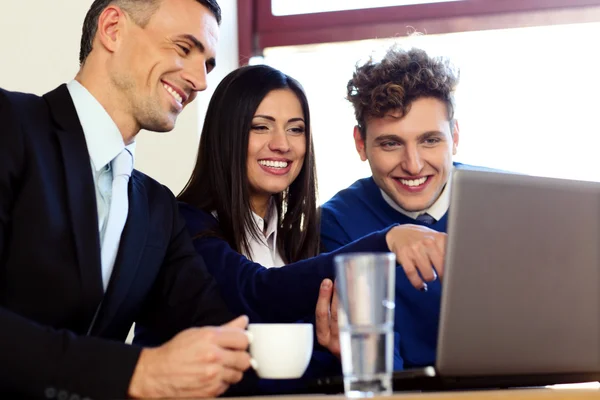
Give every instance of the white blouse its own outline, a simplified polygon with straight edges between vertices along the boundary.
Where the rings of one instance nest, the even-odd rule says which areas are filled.
[[[262,218],[253,212],[252,214],[260,235],[258,240],[247,231],[247,238],[250,248],[251,254],[243,254],[249,259],[267,268],[276,267],[281,267],[285,264],[277,249],[277,235],[278,217],[276,207],[271,203],[265,219]]]
[[[250,248],[250,254],[241,253],[246,257],[254,262],[259,264],[267,268],[284,266],[285,264],[276,247],[277,231],[278,219],[277,210],[271,201],[265,220],[252,211],[252,215],[260,236],[258,241],[249,231],[246,235]],[[211,214],[218,219],[217,211],[213,211]],[[267,225],[265,230],[265,222]]]

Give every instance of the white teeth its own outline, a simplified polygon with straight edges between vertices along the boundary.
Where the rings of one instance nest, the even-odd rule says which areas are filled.
[[[259,159],[258,163],[265,166],[273,168],[285,168],[288,166],[288,162],[282,161],[281,161],[260,160]]]
[[[423,184],[427,179],[427,177],[422,177],[422,178],[414,180],[412,180],[400,179],[401,183],[407,186],[419,186]]]
[[[163,87],[170,93],[179,104],[182,104],[183,100],[181,96],[175,90],[169,86],[163,83]]]

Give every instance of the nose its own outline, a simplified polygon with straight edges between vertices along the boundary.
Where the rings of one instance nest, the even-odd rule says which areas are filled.
[[[182,72],[182,78],[191,86],[192,92],[196,92],[203,91],[207,88],[207,70],[204,62],[205,61],[187,65]]]
[[[281,129],[276,129],[271,135],[268,146],[270,150],[275,152],[282,153],[287,153],[290,149],[290,145],[287,134],[286,134],[285,130]]]
[[[414,176],[419,175],[423,168],[424,163],[417,146],[406,145],[404,151],[403,158],[401,166],[407,173]]]

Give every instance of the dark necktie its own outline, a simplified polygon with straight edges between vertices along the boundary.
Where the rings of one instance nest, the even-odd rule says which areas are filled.
[[[432,216],[426,213],[419,215],[416,219],[416,220],[421,222],[426,225],[431,225],[435,223],[437,221]]]

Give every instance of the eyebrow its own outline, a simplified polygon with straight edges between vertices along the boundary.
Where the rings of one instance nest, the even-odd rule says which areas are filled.
[[[379,143],[390,140],[396,141],[401,143],[405,143],[405,140],[399,136],[394,134],[387,134],[379,136],[375,139],[375,142]],[[417,137],[417,141],[421,141],[427,139],[431,137],[435,137],[444,136],[443,132],[437,131],[428,131],[421,134]]]
[[[185,34],[180,36],[181,38],[189,40],[193,45],[196,48],[202,53],[205,53],[206,49],[203,43],[194,36],[190,34]],[[214,69],[216,66],[216,59],[213,57],[206,61],[206,64],[210,66]]]
[[[263,118],[274,122],[275,121],[276,121],[274,117],[265,115],[256,115],[252,118]],[[288,120],[288,124],[290,122],[296,122],[298,121],[305,122],[303,118],[292,118]]]

